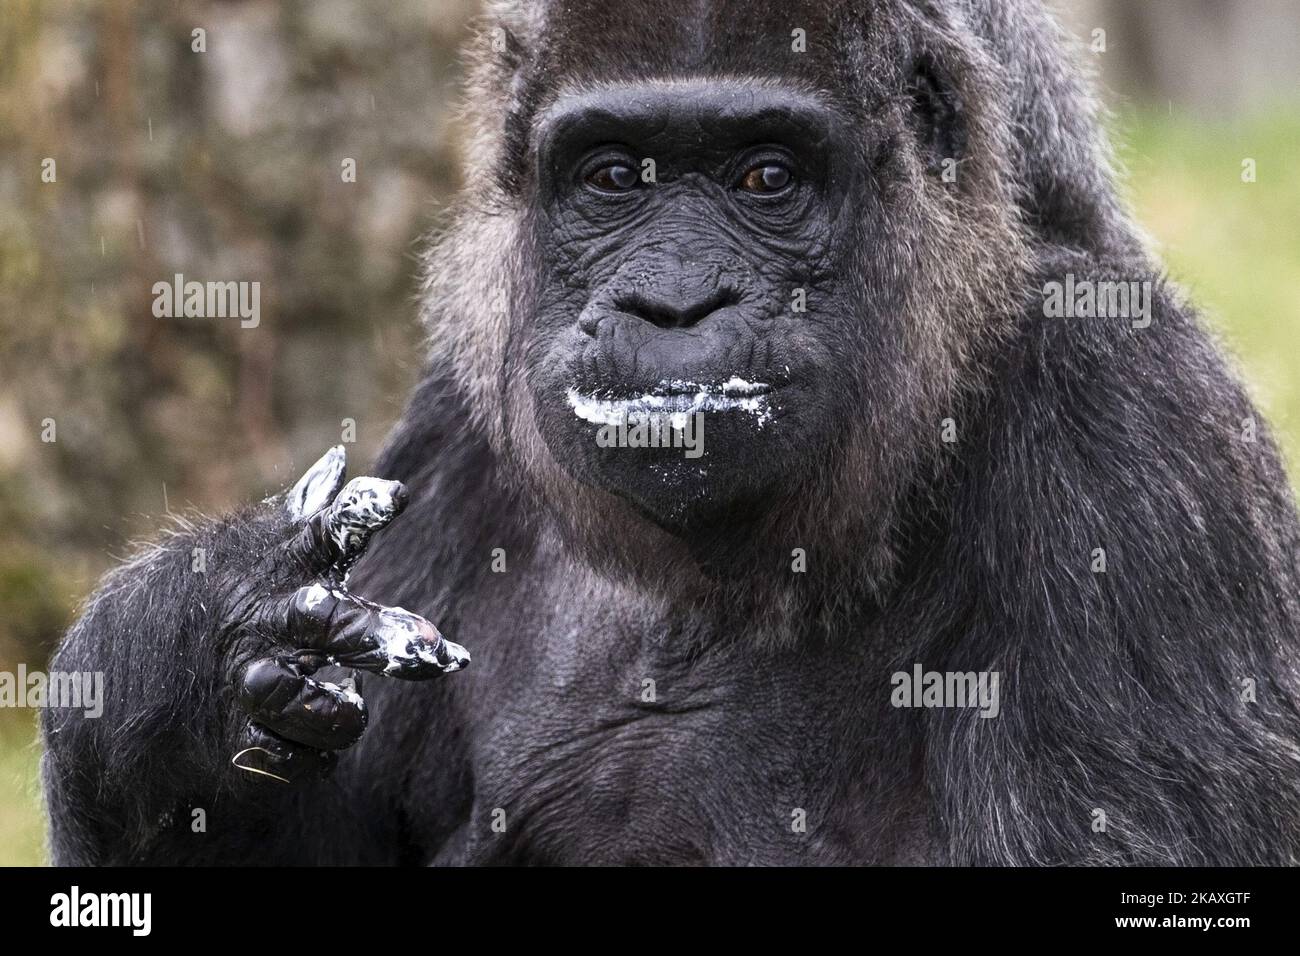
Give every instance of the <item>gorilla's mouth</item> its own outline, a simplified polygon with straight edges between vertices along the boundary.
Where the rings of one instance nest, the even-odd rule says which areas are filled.
[[[632,394],[623,389],[601,389],[586,391],[571,386],[566,393],[567,402],[577,418],[598,425],[634,424],[640,420],[666,417],[683,419],[697,413],[740,412],[750,414],[761,428],[770,420],[772,411],[770,396],[774,388],[767,383],[750,382],[734,375],[729,381],[718,384],[706,384],[676,380],[661,382],[641,394]]]

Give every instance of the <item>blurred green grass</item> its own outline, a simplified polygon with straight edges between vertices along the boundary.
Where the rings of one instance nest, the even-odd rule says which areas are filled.
[[[1139,221],[1145,226],[1169,274],[1186,290],[1232,355],[1285,453],[1293,487],[1300,487],[1300,286],[1300,104],[1290,102],[1244,122],[1210,126],[1166,113],[1129,113],[1121,117],[1114,138],[1126,173],[1126,189]],[[1242,183],[1242,161],[1250,157],[1257,162],[1257,182]]]
[[[1300,104],[1287,104],[1249,120],[1217,126],[1166,113],[1131,110],[1118,116],[1113,134],[1123,168],[1126,193],[1170,275],[1186,289],[1237,361],[1287,454],[1294,485],[1300,459],[1300,353],[1300,177],[1295,166],[1300,153]],[[38,790],[34,714],[22,711],[0,711],[0,865],[30,865],[44,863],[44,825]],[[1257,160],[1258,182],[1241,182],[1242,159]]]
[[[38,865],[45,862],[44,839],[44,822],[38,786],[38,769],[39,753],[36,743],[36,714],[31,710],[0,711],[0,865]]]

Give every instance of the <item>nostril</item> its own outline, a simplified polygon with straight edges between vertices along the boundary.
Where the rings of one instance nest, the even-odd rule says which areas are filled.
[[[733,290],[724,288],[714,291],[704,298],[693,300],[672,299],[665,297],[634,293],[616,301],[616,307],[621,311],[645,320],[661,328],[676,329],[691,327],[718,310],[739,303],[739,296]]]

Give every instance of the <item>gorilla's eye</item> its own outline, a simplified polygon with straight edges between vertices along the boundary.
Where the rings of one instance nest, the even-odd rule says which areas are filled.
[[[791,182],[792,174],[788,168],[779,164],[765,164],[753,168],[746,172],[741,181],[740,187],[746,192],[761,194],[768,194],[780,192]]]
[[[590,185],[598,189],[606,191],[617,192],[630,190],[636,186],[639,178],[636,170],[626,165],[615,163],[598,168],[585,177],[585,181]]]

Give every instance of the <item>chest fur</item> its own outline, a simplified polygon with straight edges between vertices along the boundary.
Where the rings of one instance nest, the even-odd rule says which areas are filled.
[[[588,628],[514,645],[493,666],[495,677],[474,701],[474,733],[470,756],[475,793],[465,850],[466,862],[529,862],[553,864],[783,864],[893,862],[902,830],[920,825],[881,810],[879,781],[869,773],[868,734],[855,730],[864,702],[852,700],[854,680],[834,671],[836,663],[805,652],[759,653],[748,647],[680,654],[639,634],[599,641]],[[905,793],[910,783],[899,774],[895,796]],[[881,833],[886,816],[893,830]]]

